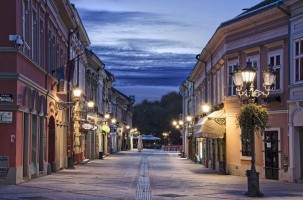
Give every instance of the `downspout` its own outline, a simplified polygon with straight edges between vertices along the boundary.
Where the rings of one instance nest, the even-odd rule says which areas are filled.
[[[290,23],[291,13],[289,11],[284,8],[283,8],[279,5],[283,2],[279,3],[277,3],[276,6],[279,10],[289,17],[288,22],[288,56],[288,65],[290,65],[291,61],[291,55],[290,57],[291,47],[291,42],[292,44],[291,38],[291,34],[290,36],[291,30],[291,21]],[[282,157],[287,156],[288,156],[288,160],[287,168],[284,168],[284,171],[289,169],[289,167],[291,172],[291,168],[294,164],[294,162],[289,160],[294,160],[290,158],[293,156],[291,155],[293,151],[289,148],[291,148],[288,141],[288,146],[287,148],[289,152],[288,151],[288,155],[285,155]],[[291,83],[291,74],[289,69],[288,71],[288,85],[292,84]],[[289,90],[286,91],[288,91],[287,96],[287,100],[289,97]],[[289,112],[288,114],[288,119],[289,117]],[[288,139],[290,140],[290,136]],[[287,107],[289,106],[288,104]]]
[[[289,17],[288,24],[288,56],[291,51],[291,46],[290,48],[291,44],[290,46],[291,42],[291,38],[290,34],[291,30],[291,26],[290,22],[291,14],[289,11],[284,8],[283,9],[280,5],[284,2],[281,1],[277,2],[276,7],[282,12]],[[290,82],[291,78],[290,73],[288,73],[288,85],[289,85],[292,83]],[[289,55],[288,58],[288,64],[290,64],[291,59]]]
[[[49,74],[48,69],[46,69],[47,73],[46,71],[45,80],[45,88],[47,91],[45,98],[46,98],[46,107],[48,104],[48,97],[49,91],[47,87],[48,85],[48,76]],[[46,12],[46,18],[48,18],[48,0],[46,0],[45,4]],[[45,31],[46,34],[45,34],[44,38],[45,42],[43,43],[47,44],[47,42],[46,42],[48,37],[46,36],[48,33],[48,31]],[[47,55],[48,55],[47,53],[46,56],[43,57],[47,59],[44,60],[45,64],[46,67],[47,65],[45,61],[49,60],[48,59]],[[45,27],[47,27],[48,26],[47,21],[46,19]],[[45,55],[45,50],[44,53]],[[48,49],[47,47],[46,49]]]

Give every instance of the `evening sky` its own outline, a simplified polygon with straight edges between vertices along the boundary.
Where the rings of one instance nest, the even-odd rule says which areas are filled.
[[[186,79],[196,62],[195,56],[200,53],[212,36],[220,24],[237,16],[243,11],[242,9],[249,8],[261,2],[263,0],[71,0],[77,9],[91,41],[90,49],[94,51],[105,64],[105,68],[115,76],[116,81],[114,87],[127,95],[135,95],[136,103],[140,103],[144,98],[150,101],[159,100],[163,94],[173,91],[178,91],[180,84]]]

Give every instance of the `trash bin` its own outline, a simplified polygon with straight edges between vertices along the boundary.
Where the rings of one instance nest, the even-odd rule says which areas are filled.
[[[103,159],[103,152],[99,152],[99,159]]]

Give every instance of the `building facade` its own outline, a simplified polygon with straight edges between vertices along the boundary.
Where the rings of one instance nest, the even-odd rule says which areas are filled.
[[[288,109],[289,105],[297,105],[297,111],[299,103],[289,103],[289,90],[288,86],[290,74],[295,67],[289,64],[290,53],[289,48],[289,22],[290,16],[288,4],[281,1],[264,1],[232,19],[221,24],[205,47],[197,57],[197,63],[188,78],[194,83],[194,91],[192,96],[195,100],[195,108],[194,117],[197,118],[195,131],[196,141],[196,147],[195,154],[199,156],[205,166],[224,173],[244,176],[251,166],[250,138],[244,137],[237,123],[237,117],[242,106],[247,103],[247,98],[243,97],[239,98],[230,73],[236,70],[237,65],[242,67],[246,66],[247,62],[251,62],[257,71],[254,88],[263,91],[263,83],[262,72],[269,65],[273,66],[277,74],[275,83],[269,96],[256,98],[256,102],[267,107],[269,114],[269,126],[264,133],[255,135],[256,167],[262,178],[291,181],[291,166],[288,166],[291,144],[288,137]],[[202,112],[201,106],[206,103],[211,105],[211,111],[204,117],[206,113]],[[294,152],[299,152],[300,145],[298,144]],[[299,153],[293,153],[299,158]],[[296,83],[297,91],[300,86]],[[295,159],[290,162],[298,163]],[[209,131],[206,127],[213,127]],[[295,111],[298,115],[301,112]],[[296,36],[296,40],[301,37]],[[301,129],[296,127],[296,131]],[[297,168],[295,173],[299,173]]]
[[[284,157],[283,160],[285,169],[289,171],[288,179],[292,181],[299,182],[303,180],[303,112],[303,25],[303,2],[298,0],[291,0],[285,2],[288,7],[290,12],[290,16],[289,29],[290,30],[289,39],[290,50],[289,63],[290,68],[289,71],[289,92],[288,109],[289,113],[288,118],[289,150],[289,155]]]
[[[91,51],[86,48],[91,44],[75,6],[68,1],[55,0],[51,1],[43,0],[12,0],[6,2],[0,9],[2,26],[3,30],[0,34],[0,84],[7,87],[0,87],[0,125],[1,133],[0,150],[1,174],[0,181],[5,183],[16,184],[66,168],[73,168],[75,164],[87,159],[94,159],[99,157],[101,152],[105,154],[109,153],[108,148],[108,133],[102,129],[105,121],[105,114],[109,112],[109,108],[112,83],[114,82],[114,76],[104,69],[104,63]],[[91,108],[87,107],[90,100],[95,101],[95,106]],[[77,97],[73,92],[81,88],[82,94]],[[10,23],[7,23],[6,19],[10,19]]]

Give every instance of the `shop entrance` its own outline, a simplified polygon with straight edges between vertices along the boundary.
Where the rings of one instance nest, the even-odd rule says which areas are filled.
[[[267,179],[273,179],[278,180],[279,178],[279,163],[278,137],[278,131],[265,131],[265,144],[264,142],[265,148],[265,175]]]

